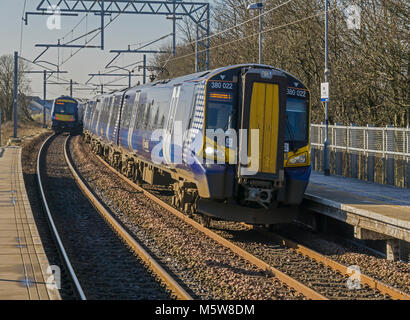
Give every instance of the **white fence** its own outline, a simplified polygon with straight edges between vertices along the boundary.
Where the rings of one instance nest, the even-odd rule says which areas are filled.
[[[328,139],[329,143],[330,161],[331,169],[334,173],[370,181],[375,181],[410,188],[410,128],[344,126],[334,125],[330,125]],[[323,145],[325,138],[325,124],[311,124],[311,133],[312,163],[314,169],[319,170],[323,169]]]
[[[345,151],[351,153],[361,153],[366,155],[370,153],[380,154],[384,158],[389,155],[400,156],[405,159],[410,157],[410,128],[373,127],[365,127],[345,126],[329,125],[329,147],[333,150]],[[317,148],[322,148],[325,138],[325,125],[311,124],[311,145]]]

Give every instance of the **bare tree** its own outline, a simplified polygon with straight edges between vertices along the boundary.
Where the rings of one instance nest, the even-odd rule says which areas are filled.
[[[410,58],[409,43],[409,3],[404,0],[359,0],[354,2],[360,9],[360,23],[358,28],[349,28],[346,9],[353,4],[351,0],[329,0],[331,10],[329,14],[329,60],[331,71],[331,101],[329,115],[331,122],[337,122],[348,125],[352,123],[364,124],[405,126],[410,116],[409,81]],[[320,101],[320,84],[324,79],[324,0],[295,0],[288,2],[281,0],[264,0],[264,42],[263,59],[264,63],[286,70],[302,80],[310,88],[312,105],[312,122],[321,122],[324,118],[324,108]],[[258,25],[257,12],[246,10],[250,0],[217,0],[213,8],[211,28],[211,68],[240,63],[256,62],[258,55]],[[166,64],[169,72],[168,77],[173,77],[192,72],[195,58],[193,42],[195,38],[193,25],[186,22],[180,26],[184,33],[185,42],[179,44],[176,58],[163,55],[156,58],[155,64]]]
[[[0,57],[0,107],[2,111],[2,121],[4,122],[13,120],[13,114],[14,106],[13,102],[14,98],[14,59],[13,55],[4,55]],[[25,74],[24,71],[28,70],[27,64],[19,60],[18,87],[18,95],[19,115],[22,115],[26,119],[32,119],[28,107],[29,101],[27,100],[27,96],[30,91],[30,83]]]

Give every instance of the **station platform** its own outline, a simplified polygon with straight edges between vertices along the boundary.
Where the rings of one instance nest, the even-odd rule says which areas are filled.
[[[324,176],[323,173],[312,172],[309,184],[305,194],[304,206],[308,209],[325,215],[354,226],[355,237],[359,239],[368,240],[387,240],[387,251],[388,259],[396,260],[400,253],[400,241],[410,242],[410,190],[386,185],[371,183],[356,179],[348,178],[340,176]]]
[[[60,300],[58,289],[45,285],[50,276],[46,273],[49,265],[34,219],[26,191],[23,176],[21,161],[22,147],[0,147],[0,300]]]

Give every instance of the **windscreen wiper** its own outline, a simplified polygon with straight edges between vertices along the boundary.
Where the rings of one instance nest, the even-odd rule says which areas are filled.
[[[294,133],[291,127],[290,127],[288,119],[286,119],[286,125],[290,138],[290,142],[289,140],[290,146],[290,151],[294,151],[295,149],[295,142]]]
[[[237,113],[237,109],[236,109],[232,111],[228,120],[223,129],[225,131],[227,130],[229,126],[232,121],[232,120],[236,114]]]

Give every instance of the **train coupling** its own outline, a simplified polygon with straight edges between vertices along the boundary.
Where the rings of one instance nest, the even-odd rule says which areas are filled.
[[[250,187],[246,188],[245,196],[245,200],[247,201],[251,201],[256,202],[262,206],[263,207],[268,208],[269,204],[271,203],[272,197],[272,190],[270,189],[266,189]]]

